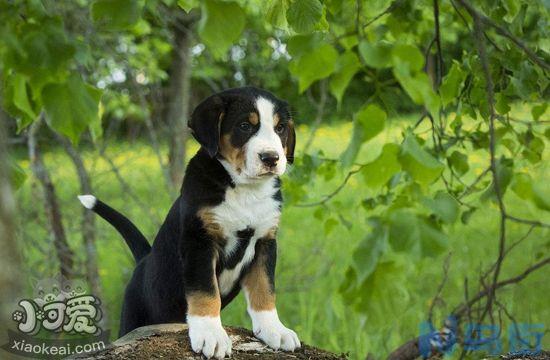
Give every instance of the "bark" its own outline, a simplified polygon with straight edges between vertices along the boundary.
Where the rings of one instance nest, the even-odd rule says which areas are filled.
[[[97,262],[96,234],[95,221],[95,214],[82,206],[82,219],[81,223],[82,237],[85,249],[86,257],[85,261],[86,271],[86,277],[93,294],[101,298],[101,288]],[[68,139],[54,132],[55,138],[63,147],[75,167],[79,181],[81,194],[93,194],[90,178],[81,156]]]
[[[178,188],[182,181],[185,168],[186,149],[185,145],[189,134],[187,123],[189,114],[190,98],[191,74],[191,60],[190,55],[191,35],[191,28],[195,20],[186,16],[182,16],[181,18],[177,18],[173,26],[174,38],[174,45],[172,62],[170,70],[170,79],[169,90],[167,98],[168,107],[165,124],[168,124],[169,134],[169,161],[170,177],[174,188]]]
[[[45,166],[42,157],[37,141],[36,136],[42,120],[42,115],[30,127],[28,135],[28,148],[31,165],[31,169],[34,175],[38,180],[44,192],[44,206],[53,239],[56,252],[60,265],[60,271],[63,276],[68,279],[72,278],[74,274],[74,255],[68,244],[63,224],[62,223],[62,217],[56,192],[55,187],[52,181],[48,170]]]
[[[9,170],[7,152],[7,137],[4,131],[4,125],[5,117],[0,108],[0,250],[0,262],[1,266],[0,277],[0,320],[0,338],[1,344],[5,344],[4,337],[7,333],[8,326],[12,324],[11,313],[18,300],[23,284],[20,254],[15,236],[15,224],[14,220],[15,212],[15,205],[12,190],[9,179]]]

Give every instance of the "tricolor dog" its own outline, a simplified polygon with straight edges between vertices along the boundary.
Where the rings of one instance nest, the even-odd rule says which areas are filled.
[[[79,197],[84,206],[94,211],[114,226],[125,239],[138,264],[126,289],[121,318],[120,336],[143,325],[174,322],[188,322],[191,345],[194,351],[209,357],[221,358],[231,354],[231,341],[221,323],[220,312],[242,289],[246,298],[254,334],[272,348],[291,351],[301,346],[296,333],[283,325],[279,319],[275,304],[274,278],[276,259],[276,236],[281,210],[282,201],[279,176],[285,172],[287,164],[292,163],[295,144],[295,132],[287,103],[267,91],[251,87],[244,87],[227,90],[211,96],[198,105],[191,117],[189,126],[201,148],[188,164],[180,195],[175,201],[159,231],[152,246],[129,220],[91,195],[84,195]]]

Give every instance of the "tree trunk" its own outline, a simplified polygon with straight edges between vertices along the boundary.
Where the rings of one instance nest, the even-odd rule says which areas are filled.
[[[86,269],[86,277],[93,294],[101,299],[101,288],[97,262],[96,234],[95,221],[95,214],[82,206],[82,220],[81,225],[83,242],[85,247],[86,257],[85,261]],[[61,144],[73,163],[79,180],[81,194],[93,194],[90,178],[81,156],[68,139],[59,134],[54,132],[54,135],[58,142]]]
[[[34,175],[38,180],[43,188],[45,212],[50,225],[56,251],[60,264],[60,273],[67,279],[73,278],[74,272],[74,255],[68,244],[64,228],[62,222],[62,217],[54,185],[47,169],[44,164],[37,142],[36,136],[42,120],[42,114],[30,127],[28,134],[28,147],[31,164],[31,168]]]
[[[17,242],[15,236],[15,226],[14,219],[15,205],[12,190],[9,179],[10,170],[8,165],[7,146],[7,137],[4,131],[5,115],[0,108],[0,250],[0,263],[2,266],[0,273],[0,335],[1,346],[5,343],[5,338],[8,327],[12,322],[11,314],[21,292],[23,285],[22,273],[20,255]]]
[[[315,138],[317,131],[321,124],[324,118],[325,107],[327,100],[327,80],[321,80],[319,83],[319,101],[316,102],[309,90],[308,94],[309,100],[316,106],[317,110],[315,119],[311,126],[310,134],[303,149],[303,153],[307,153]]]
[[[171,181],[175,188],[179,187],[182,181],[185,167],[186,150],[185,146],[189,133],[187,125],[187,121],[189,114],[191,77],[191,67],[190,50],[191,40],[190,33],[194,19],[176,19],[173,27],[174,35],[174,45],[173,56],[170,73],[170,79],[169,92],[167,98],[168,109],[166,113],[166,124],[168,124],[169,134],[169,165]]]

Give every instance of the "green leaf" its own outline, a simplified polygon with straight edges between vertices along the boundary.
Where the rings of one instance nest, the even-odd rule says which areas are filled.
[[[360,61],[353,51],[348,51],[340,55],[336,64],[336,68],[334,73],[330,81],[330,90],[331,92],[337,100],[339,106],[341,105],[341,101],[345,91],[354,75],[361,67]]]
[[[390,213],[389,220],[390,229],[389,232],[389,243],[394,251],[399,252],[405,252],[411,256],[418,258],[427,256],[430,257],[438,255],[447,247],[448,239],[446,235],[434,224],[427,219],[412,213],[408,210],[397,210]]]
[[[439,98],[434,91],[432,86],[431,81],[426,73],[420,72],[415,74],[411,74],[408,69],[408,65],[399,62],[393,69],[394,74],[398,81],[405,91],[415,103],[425,106],[428,111],[436,118],[439,114],[439,110],[440,102]]]
[[[535,136],[532,133],[527,140],[526,138],[524,143],[525,147],[523,151],[522,150],[522,155],[531,163],[535,164],[541,161],[543,153],[545,148],[545,144],[543,140],[539,137]]]
[[[510,104],[509,106],[509,101],[506,96],[502,93],[499,93],[495,94],[495,100],[496,100],[495,104],[495,108],[498,113],[502,115],[504,115],[508,113],[511,109]]]
[[[289,0],[272,0],[268,9],[266,19],[270,24],[274,26],[279,28],[286,29],[288,26],[286,15],[289,5]]]
[[[398,44],[393,47],[391,54],[394,65],[398,64],[402,66],[407,66],[411,73],[415,73],[423,69],[424,63],[424,56],[416,46],[405,44]]]
[[[354,117],[354,125],[352,138],[348,146],[341,156],[342,167],[348,167],[352,165],[363,143],[371,139],[381,132],[384,128],[387,115],[383,110],[376,105],[370,104],[361,109]]]
[[[421,184],[427,185],[436,180],[440,175],[443,170],[444,166],[429,153],[422,148],[413,134],[408,134],[401,146],[401,152],[399,156],[399,160],[403,169],[409,173],[411,177]]]
[[[513,175],[513,162],[511,159],[501,158],[496,161],[496,170],[501,196],[505,196],[504,195],[511,180]],[[480,199],[483,201],[491,200],[496,201],[496,194],[494,186],[494,182],[492,182],[485,192],[481,195]]]
[[[397,210],[390,213],[389,220],[390,229],[389,230],[389,243],[394,251],[399,252],[403,252],[410,251],[411,255],[419,255],[420,235],[420,228],[418,225],[418,217],[414,214],[407,210]]]
[[[101,91],[84,83],[78,75],[73,75],[65,83],[55,84],[50,84],[44,87],[42,91],[42,97],[47,116],[46,118],[50,126],[57,131],[67,136],[76,144],[80,135],[84,130],[98,118],[99,104],[101,96]]]
[[[391,47],[389,44],[381,42],[376,44],[372,44],[365,41],[360,42],[358,47],[359,53],[364,62],[369,66],[380,69],[387,68],[391,66]]]
[[[516,173],[511,187],[513,192],[521,198],[521,199],[531,201],[534,205],[543,210],[550,211],[550,196],[547,195],[541,186],[534,182],[528,174],[524,173]]]
[[[533,201],[536,206],[541,209],[548,211],[550,211],[550,195],[547,190],[547,188],[543,185],[537,182],[533,184]]]
[[[384,146],[380,155],[373,161],[365,165],[361,171],[367,185],[372,188],[376,189],[385,184],[392,178],[392,176],[401,170],[401,166],[398,159],[400,148],[397,144],[387,143]]]
[[[400,318],[406,308],[409,297],[407,287],[404,282],[405,278],[402,274],[409,274],[412,269],[411,262],[403,256],[394,254],[386,253],[378,262],[373,272],[362,282],[357,282],[357,276],[352,268],[347,270],[346,277],[346,281],[343,285],[341,290],[345,301],[349,304],[353,305],[356,310],[366,315],[370,322],[377,323],[382,323],[394,318]]]
[[[296,60],[293,60],[290,64],[290,71],[299,81],[299,89],[300,93],[306,90],[311,84],[317,80],[325,78],[329,76],[334,71],[338,55],[337,51],[330,44],[325,44],[305,54]]]
[[[425,198],[423,201],[424,205],[434,213],[438,217],[443,221],[447,223],[454,223],[458,219],[459,211],[459,205],[457,201],[451,195],[444,191],[438,191],[433,199]]]
[[[212,53],[217,58],[221,58],[240,36],[245,26],[245,13],[238,3],[230,1],[208,0],[202,1],[202,16],[199,25],[199,35]]]
[[[32,107],[30,103],[29,98],[27,91],[27,83],[26,78],[19,74],[15,74],[13,78],[13,88],[14,86],[13,101],[14,105],[24,113],[28,117],[33,121],[37,116]]]
[[[454,61],[447,75],[443,79],[439,91],[441,98],[443,106],[447,105],[456,99],[459,95],[461,86],[465,78],[466,74],[463,72],[459,63]]]
[[[326,220],[324,224],[324,233],[325,235],[329,235],[339,223],[337,220],[333,218],[330,218]]]
[[[289,24],[296,32],[301,33],[311,32],[320,21],[323,14],[323,4],[318,0],[294,0],[288,9],[286,16]]]
[[[323,40],[323,36],[320,32],[316,32],[309,34],[301,34],[293,36],[288,40],[287,48],[290,55],[294,58],[298,58],[320,47]]]
[[[548,106],[548,103],[546,102],[543,103],[538,105],[533,106],[531,110],[531,115],[532,113],[533,120],[538,121],[541,116],[545,113]]]
[[[14,159],[10,156],[8,156],[9,177],[11,185],[14,189],[19,189],[25,181],[27,177],[26,173],[25,172]]]
[[[178,6],[182,8],[187,13],[193,9],[199,7],[200,3],[198,0],[178,0],[177,2]]]
[[[352,256],[353,266],[357,274],[357,281],[362,282],[369,276],[370,276],[377,266],[378,261],[382,254],[386,251],[388,238],[388,230],[387,226],[383,225],[379,219],[373,218],[368,220],[373,230],[359,243]]]
[[[97,26],[110,30],[123,30],[128,28],[135,24],[140,19],[141,13],[141,9],[140,2],[135,0],[95,0],[91,6],[91,15],[92,19]]]
[[[463,212],[461,216],[461,222],[465,225],[467,225],[469,222],[471,217],[477,209],[476,207],[473,207]]]
[[[427,219],[424,218],[423,217],[419,223],[420,232],[421,236],[420,246],[421,250],[420,251],[422,256],[427,257],[434,257],[442,253],[447,249],[449,240],[447,235],[441,231],[441,229]]]
[[[460,175],[463,175],[468,172],[469,168],[467,155],[455,150],[449,157],[448,159],[451,166],[456,173]]]

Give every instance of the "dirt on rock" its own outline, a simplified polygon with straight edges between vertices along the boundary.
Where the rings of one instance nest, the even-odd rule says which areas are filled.
[[[194,353],[191,348],[186,325],[180,324],[168,324],[145,327],[137,329],[118,340],[104,350],[88,355],[75,357],[74,359],[94,359],[98,360],[125,359],[133,360],[150,359],[204,359],[201,355]],[[255,338],[251,331],[240,328],[224,327],[232,340],[232,354],[231,359],[239,360],[278,359],[295,359],[299,360],[308,359],[332,360],[348,358],[345,354],[335,354],[303,344],[301,348],[293,352],[274,351]]]
[[[519,353],[503,355],[499,359],[506,360],[549,360],[550,358],[550,351],[538,351],[540,352],[524,353]]]

